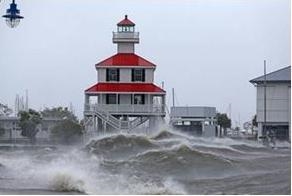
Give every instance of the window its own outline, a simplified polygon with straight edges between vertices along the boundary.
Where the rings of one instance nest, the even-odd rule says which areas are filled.
[[[106,81],[119,81],[119,77],[120,77],[119,69],[107,69],[106,72]]]
[[[132,81],[139,81],[144,82],[145,80],[145,69],[132,69]]]
[[[118,26],[118,27],[117,31],[120,32],[134,32],[134,26]]]
[[[138,94],[134,95],[134,104],[145,104],[145,96],[142,94]]]
[[[114,94],[106,94],[106,104],[116,104],[117,98],[116,100],[117,97],[116,96],[118,95]]]

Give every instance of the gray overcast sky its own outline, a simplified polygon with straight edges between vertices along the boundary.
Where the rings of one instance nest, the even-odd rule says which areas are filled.
[[[123,19],[124,15],[128,14],[129,18],[136,23],[136,28],[140,33],[140,44],[136,46],[136,53],[158,65],[155,74],[155,83],[159,85],[164,81],[167,92],[167,103],[171,106],[171,87],[175,88],[177,104],[184,106],[198,105],[215,106],[219,112],[227,112],[229,103],[232,104],[233,124],[240,119],[241,123],[250,119],[255,113],[256,90],[248,80],[263,74],[263,60],[267,59],[267,71],[273,71],[289,65],[291,56],[290,47],[290,0],[284,0],[142,0],[136,1],[130,0],[19,0],[17,2],[22,14],[25,18],[16,29],[9,29],[2,18],[0,22],[0,65],[1,69],[0,96],[0,102],[7,104],[13,108],[16,94],[25,94],[25,88],[29,91],[30,107],[37,109],[61,105],[68,106],[71,101],[78,116],[82,117],[84,97],[84,90],[96,82],[96,72],[94,64],[116,53],[116,45],[112,44],[112,31],[116,31],[116,23]],[[9,5],[10,0],[0,2],[0,15],[4,14]]]

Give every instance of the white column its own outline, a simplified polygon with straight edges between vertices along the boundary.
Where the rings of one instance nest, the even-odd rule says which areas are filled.
[[[150,94],[148,94],[147,97],[148,101],[147,99],[148,108],[148,112],[152,112],[153,110],[153,106],[151,106],[150,99]]]
[[[162,97],[163,111],[164,113],[166,109],[165,110],[166,106],[166,99],[165,101],[166,98],[165,97],[167,96],[163,95]]]
[[[85,94],[85,104],[89,104],[89,97],[91,97],[87,94]]]
[[[91,97],[87,94],[85,94],[84,106],[84,110],[89,110],[90,109],[89,102],[89,97]]]

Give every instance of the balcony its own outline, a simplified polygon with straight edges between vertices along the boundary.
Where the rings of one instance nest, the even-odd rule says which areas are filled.
[[[139,43],[139,32],[113,32],[113,43],[124,42],[128,42]]]
[[[158,105],[146,104],[142,105],[124,104],[85,104],[84,112],[85,116],[87,114],[89,115],[97,111],[105,111],[113,115],[152,115],[165,116],[165,106],[163,105]]]

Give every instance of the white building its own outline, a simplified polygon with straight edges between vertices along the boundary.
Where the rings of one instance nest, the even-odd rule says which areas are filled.
[[[125,16],[125,19],[117,24],[117,32],[113,32],[112,42],[117,45],[117,54],[114,55],[96,64],[97,76],[98,80],[96,84],[85,90],[85,99],[84,118],[87,131],[90,129],[102,131],[106,131],[114,129],[119,130],[131,130],[148,121],[150,126],[154,125],[158,118],[163,118],[165,115],[165,98],[166,92],[162,89],[154,84],[154,73],[156,65],[136,54],[135,53],[135,44],[139,44],[139,33],[135,31],[135,24]]]
[[[194,135],[201,136],[213,137],[218,136],[218,133],[216,133],[216,126],[217,122],[216,117],[216,108],[214,107],[193,106],[189,107],[179,107],[175,106],[177,107],[171,107],[170,118],[170,123],[175,129],[187,132]]]
[[[267,132],[272,130],[275,132],[277,139],[290,140],[291,142],[291,66],[266,74],[266,125],[264,125],[265,120],[264,119],[265,114],[264,109],[265,102],[264,95],[264,86],[265,77],[261,76],[251,80],[249,81],[256,86],[257,91],[256,106],[256,110],[258,126],[258,137],[265,136]]]

